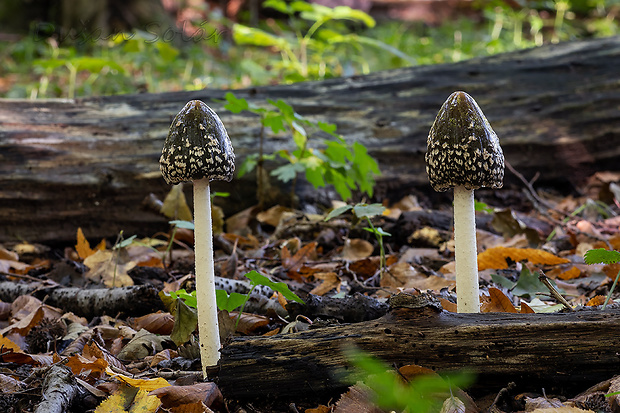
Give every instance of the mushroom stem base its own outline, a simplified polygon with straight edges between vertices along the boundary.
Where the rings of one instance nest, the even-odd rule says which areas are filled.
[[[462,186],[458,186],[454,188],[454,227],[456,271],[457,312],[462,313],[478,313],[480,309],[477,257],[475,215],[473,190],[469,190]]]

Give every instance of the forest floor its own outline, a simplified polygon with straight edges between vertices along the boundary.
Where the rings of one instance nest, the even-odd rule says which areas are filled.
[[[364,363],[352,362],[369,380],[348,386],[339,397],[278,401],[273,394],[257,400],[239,400],[218,389],[217,381],[203,381],[196,341],[196,322],[188,294],[176,299],[175,291],[193,291],[193,231],[178,227],[170,244],[168,234],[155,234],[150,238],[130,238],[91,245],[76,227],[76,244],[62,249],[20,242],[0,248],[0,341],[0,412],[31,412],[309,412],[377,412],[394,410],[455,412],[588,411],[620,411],[617,399],[604,395],[620,389],[620,379],[615,379],[616,370],[596,377],[600,384],[588,390],[593,381],[569,393],[548,394],[544,389],[555,389],[553,382],[543,388],[513,383],[516,378],[508,376],[494,386],[465,388],[448,387],[449,392],[433,390],[389,407],[390,398],[398,399],[399,384],[373,394],[379,387]],[[238,312],[220,312],[220,334],[225,347],[239,336],[282,336],[330,324],[344,324],[377,318],[388,312],[387,298],[403,292],[415,295],[428,291],[440,302],[444,312],[456,312],[456,304],[451,205],[434,205],[432,209],[411,195],[394,204],[350,210],[331,219],[277,205],[262,212],[252,208],[220,222],[216,213],[215,258],[216,287],[229,293],[248,294],[253,285],[245,275],[254,270],[276,282],[281,281],[306,304],[293,305],[278,288],[255,286],[236,326]],[[530,186],[502,189],[503,197],[489,196],[488,204],[478,203],[477,229],[482,312],[551,313],[578,306],[601,307],[620,269],[620,263],[585,264],[584,254],[593,249],[620,250],[619,173],[599,172],[571,195],[535,190]],[[308,304],[316,296],[344,301],[359,292],[372,303],[353,314]],[[418,366],[402,365],[385,367],[398,374],[400,384],[438,375],[421,359]],[[543,272],[567,303],[563,304],[539,278]],[[381,251],[378,234],[382,234],[386,266],[381,266]],[[502,205],[502,199],[522,199],[521,205]],[[615,290],[608,305],[620,296]],[[190,317],[181,314],[188,308]]]

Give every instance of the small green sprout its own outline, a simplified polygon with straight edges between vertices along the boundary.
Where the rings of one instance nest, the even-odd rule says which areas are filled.
[[[241,294],[234,292],[229,294],[224,290],[216,289],[216,303],[219,309],[230,312],[240,307],[241,308],[237,317],[236,325],[238,325],[241,315],[246,304],[255,288],[259,286],[265,286],[271,288],[273,291],[281,293],[287,300],[295,301],[304,305],[304,301],[291,291],[287,285],[283,282],[275,282],[254,270],[244,275],[250,280],[250,290],[245,294]],[[184,301],[186,305],[193,308],[197,308],[195,291],[188,293],[184,290],[179,290],[169,294],[175,299],[180,299]]]
[[[594,264],[598,263],[607,264],[614,264],[620,262],[620,252],[611,250],[613,251],[602,249],[593,249],[588,251],[587,251],[584,257],[586,264]],[[619,271],[603,304],[602,309],[604,310],[606,307],[617,284],[620,277],[620,271]]]
[[[361,219],[365,219],[369,226],[364,228],[363,229],[374,234],[378,243],[380,251],[380,276],[382,277],[386,267],[386,257],[383,239],[386,236],[391,236],[391,234],[385,231],[380,227],[375,227],[372,222],[371,217],[379,215],[380,217],[386,209],[383,205],[377,203],[371,204],[359,203],[355,205],[346,205],[336,208],[329,213],[325,219],[327,221],[349,211],[353,212],[357,220]]]

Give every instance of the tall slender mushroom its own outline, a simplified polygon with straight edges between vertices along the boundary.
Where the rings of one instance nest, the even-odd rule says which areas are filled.
[[[167,184],[176,184],[182,182],[193,181],[195,257],[195,271],[200,350],[203,373],[206,377],[206,366],[217,365],[220,345],[214,278],[211,208],[210,201],[210,181],[215,180],[231,181],[235,167],[235,155],[225,127],[216,113],[204,103],[196,99],[187,103],[174,119],[163,148],[160,160],[160,169]]]
[[[503,184],[504,170],[504,156],[497,136],[483,113],[473,98],[464,92],[459,91],[451,94],[442,106],[430,130],[427,141],[428,149],[425,157],[427,174],[434,190],[441,192],[454,187],[454,224],[457,302],[457,313],[475,313],[480,312],[475,217],[473,190],[482,187],[501,188]]]

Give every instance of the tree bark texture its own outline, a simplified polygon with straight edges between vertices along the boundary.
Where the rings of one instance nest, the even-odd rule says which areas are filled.
[[[376,192],[378,198],[392,197],[420,188],[430,192],[424,162],[428,131],[443,101],[455,90],[465,90],[477,100],[499,137],[507,161],[528,178],[540,173],[539,183],[562,185],[578,182],[597,170],[617,170],[620,157],[620,86],[617,75],[620,64],[620,37],[565,43],[451,64],[415,67],[323,81],[253,88],[235,91],[236,95],[258,105],[267,106],[266,99],[283,99],[309,119],[336,123],[347,142],[362,142],[379,162],[383,175]],[[171,120],[189,99],[201,99],[214,108],[227,127],[239,161],[258,151],[260,125],[257,117],[250,114],[230,114],[220,102],[226,92],[221,90],[196,91],[47,101],[0,100],[0,242],[14,240],[41,241],[73,241],[78,226],[91,238],[111,237],[119,233],[149,235],[158,230],[167,229],[166,219],[155,212],[141,211],[141,203],[150,192],[162,198],[169,189],[159,174],[158,160]],[[248,176],[228,184],[214,182],[214,190],[230,192],[232,197],[217,201],[230,214],[255,203],[255,177]],[[265,153],[293,147],[289,137],[268,135],[264,147]],[[518,181],[508,172],[506,184]]]
[[[568,313],[544,314],[517,314],[501,313],[461,314],[435,311],[428,308],[418,310],[397,307],[381,318],[353,324],[321,328],[292,334],[269,337],[236,338],[223,347],[217,383],[225,397],[233,399],[273,398],[290,399],[304,395],[310,398],[323,397],[347,388],[346,372],[351,370],[342,351],[349,346],[354,346],[397,367],[413,364],[443,372],[471,369],[477,374],[476,385],[497,390],[511,381],[549,388],[556,386],[575,386],[582,389],[593,383],[607,379],[616,374],[620,366],[620,357],[617,351],[620,341],[617,332],[620,327],[620,309],[603,311],[587,310]]]
[[[78,395],[79,390],[72,372],[70,368],[60,365],[54,365],[48,370],[43,384],[42,395],[42,399],[41,403],[37,405],[35,413],[63,413],[68,411],[74,398]]]

